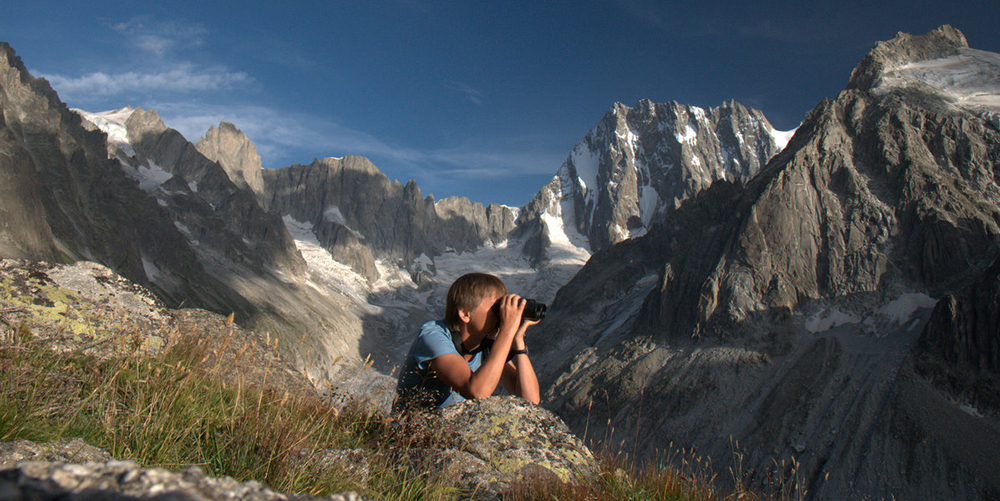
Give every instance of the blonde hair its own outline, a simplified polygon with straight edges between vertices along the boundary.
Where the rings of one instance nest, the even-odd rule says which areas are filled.
[[[463,323],[459,315],[459,310],[472,311],[490,294],[506,295],[508,291],[504,283],[496,276],[483,273],[469,273],[457,278],[448,290],[444,322],[452,332],[460,331]]]

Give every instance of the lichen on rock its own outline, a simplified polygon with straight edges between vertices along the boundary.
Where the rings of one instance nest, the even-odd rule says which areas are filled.
[[[577,483],[591,481],[597,476],[598,466],[592,453],[558,416],[519,397],[505,396],[468,400],[416,418],[430,428],[441,431],[432,447],[410,456],[419,466],[433,466],[446,473],[452,471],[454,480],[461,487],[476,493],[476,497],[490,498],[508,490],[515,482],[540,480],[552,482]]]

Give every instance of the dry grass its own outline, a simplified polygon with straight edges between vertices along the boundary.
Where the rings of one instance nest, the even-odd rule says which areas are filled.
[[[35,339],[24,324],[0,325],[0,442],[23,438],[39,442],[77,436],[119,458],[131,459],[143,465],[176,468],[198,465],[208,473],[262,481],[278,491],[323,495],[352,490],[376,499],[403,500],[465,499],[470,493],[454,487],[454,480],[431,471],[418,471],[405,457],[414,448],[433,448],[439,430],[408,428],[359,409],[339,412],[317,396],[250,386],[232,380],[232,358],[210,355],[208,342],[178,343],[164,355],[151,356],[139,351],[132,332],[123,333],[119,344],[133,351],[119,356],[100,358],[70,351],[54,352],[43,339]],[[597,480],[570,484],[542,477],[518,481],[504,498],[515,500],[678,500],[757,499],[798,499],[784,487],[766,496],[742,488],[722,496],[716,493],[708,463],[696,457],[675,456],[658,463],[639,465],[622,455],[605,455]],[[240,356],[246,349],[235,346],[229,348]]]

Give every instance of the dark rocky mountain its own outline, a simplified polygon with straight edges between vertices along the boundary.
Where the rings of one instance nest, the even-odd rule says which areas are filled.
[[[169,302],[205,305],[218,310],[250,312],[253,306],[235,294],[224,284],[207,275],[184,237],[175,227],[166,211],[137,187],[114,160],[109,159],[104,135],[84,128],[78,115],[67,109],[45,80],[32,78],[8,44],[0,44],[0,108],[2,119],[0,126],[0,175],[4,179],[0,184],[0,249],[4,257],[61,261],[88,260],[104,263],[141,284],[148,286]],[[155,268],[166,280],[156,283],[147,276]]]
[[[794,474],[813,498],[978,499],[999,496],[1000,428],[997,412],[974,407],[977,393],[936,386],[914,366],[913,346],[940,363],[936,373],[958,374],[963,388],[982,387],[991,375],[980,371],[999,333],[980,327],[941,332],[937,324],[949,322],[968,325],[971,311],[982,311],[982,303],[959,300],[927,326],[923,343],[916,343],[937,298],[973,284],[1000,254],[1000,137],[989,99],[964,100],[955,76],[969,75],[968,56],[991,68],[997,58],[968,48],[960,32],[947,26],[923,36],[902,35],[877,45],[855,71],[846,90],[809,113],[787,146],[743,187],[719,181],[686,202],[643,237],[598,252],[555,299],[544,335],[531,340],[550,406],[577,431],[649,458],[672,443],[711,457],[720,470],[737,463],[757,479]],[[977,371],[954,369],[973,362]]]
[[[545,260],[551,224],[556,221],[569,233],[576,232],[582,244],[596,251],[645,232],[683,201],[719,180],[744,183],[756,175],[764,164],[785,145],[787,134],[775,131],[762,113],[731,100],[708,110],[675,102],[657,104],[644,100],[630,108],[618,102],[574,149],[551,182],[540,191],[519,216],[517,234],[530,243],[525,250],[536,262]]]
[[[947,295],[938,302],[915,347],[918,371],[943,389],[955,395],[973,408],[996,415],[1000,413],[1000,327],[1000,258],[975,283],[963,289]]]

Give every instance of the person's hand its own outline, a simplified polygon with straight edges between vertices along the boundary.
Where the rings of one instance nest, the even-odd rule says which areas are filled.
[[[499,300],[500,306],[499,313],[501,329],[505,326],[515,326],[515,328],[519,325],[523,315],[524,308],[527,302],[526,300],[515,294],[508,294]]]

